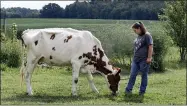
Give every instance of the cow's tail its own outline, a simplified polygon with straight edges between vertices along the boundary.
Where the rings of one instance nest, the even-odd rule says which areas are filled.
[[[21,43],[20,41],[21,51],[21,56],[22,62],[20,70],[20,85],[22,88],[24,76],[25,65],[26,67],[25,63],[26,59],[25,58],[25,46],[22,36],[21,38]]]

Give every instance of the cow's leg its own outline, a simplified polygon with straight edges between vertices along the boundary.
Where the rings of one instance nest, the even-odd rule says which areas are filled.
[[[88,71],[87,79],[88,79],[89,84],[91,88],[94,92],[99,93],[99,92],[95,86],[93,81],[93,77],[90,71]]]
[[[29,62],[25,72],[25,78],[27,89],[27,91],[28,95],[32,95],[33,94],[32,91],[31,82],[31,78],[35,65],[34,64]]]
[[[72,73],[72,94],[73,96],[77,96],[77,86],[79,74],[80,68],[81,67],[79,63],[77,62],[72,62],[72,70],[73,68]]]
[[[27,64],[25,70],[25,78],[27,90],[28,95],[32,95],[33,94],[32,91],[31,80],[32,74],[37,63],[40,58],[40,57],[37,58],[32,55],[28,55],[27,60]]]

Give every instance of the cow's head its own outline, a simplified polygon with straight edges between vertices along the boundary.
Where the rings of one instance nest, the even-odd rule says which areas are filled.
[[[122,69],[118,68],[113,67],[114,73],[111,73],[107,75],[107,78],[109,83],[109,87],[112,92],[112,95],[116,95],[116,93],[118,90],[120,78],[120,74],[121,70]]]
[[[82,53],[84,54],[81,56],[79,56],[79,59],[86,58],[88,59],[84,61],[85,66],[86,65],[93,65],[96,69],[98,71],[106,75],[109,85],[110,90],[111,90],[113,95],[116,95],[116,93],[118,90],[119,83],[120,79],[120,75],[121,69],[119,68],[114,68],[116,67],[111,68],[112,65],[109,61],[107,64],[108,59],[104,53],[104,51],[103,50],[99,48],[98,49],[96,45],[93,48],[93,52]],[[99,57],[96,56],[99,55]]]

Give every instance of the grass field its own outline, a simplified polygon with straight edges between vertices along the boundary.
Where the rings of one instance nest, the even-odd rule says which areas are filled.
[[[65,68],[59,69],[60,68],[54,69],[44,69],[38,68],[34,71],[32,82],[34,93],[34,95],[30,97],[25,95],[25,91],[26,89],[25,84],[21,88],[20,83],[19,69],[6,68],[6,71],[2,72],[1,101],[2,104],[134,104],[138,103],[145,104],[185,104],[186,100],[186,68],[179,68],[178,69],[176,65],[175,69],[170,69],[164,73],[157,73],[153,74],[153,73],[149,75],[149,84],[147,90],[147,92],[144,97],[138,96],[138,90],[140,83],[140,74],[138,77],[134,88],[133,95],[129,96],[124,96],[124,87],[126,86],[128,79],[128,75],[121,75],[126,80],[121,80],[119,95],[117,97],[113,97],[109,96],[110,91],[108,89],[103,77],[99,75],[94,75],[94,81],[96,86],[100,92],[99,96],[98,94],[93,93],[89,87],[87,80],[84,74],[80,75],[78,87],[78,92],[79,96],[75,98],[71,96],[71,71],[66,70]]]
[[[170,47],[168,52],[165,58],[165,62],[167,71],[163,73],[153,73],[149,74],[149,82],[147,92],[144,97],[138,96],[138,92],[141,78],[139,74],[136,83],[134,87],[133,94],[127,97],[124,93],[124,88],[128,81],[129,73],[128,75],[129,70],[123,69],[122,72],[127,74],[122,74],[122,78],[125,80],[121,80],[119,93],[120,94],[116,97],[109,96],[110,92],[103,77],[100,75],[94,75],[94,81],[96,86],[100,92],[100,94],[93,93],[89,87],[88,82],[84,74],[80,74],[78,86],[78,97],[71,97],[71,78],[72,80],[71,70],[66,68],[62,68],[54,67],[50,69],[37,67],[33,74],[32,83],[34,96],[29,96],[25,95],[26,87],[25,82],[21,88],[20,83],[20,77],[18,68],[10,68],[6,67],[5,71],[1,71],[1,104],[186,104],[186,73],[185,64],[179,63],[179,54],[176,47]],[[123,33],[131,35],[134,33],[130,29],[131,24],[139,20],[80,20],[76,19],[74,20],[66,19],[60,20],[62,19],[7,19],[7,29],[10,28],[11,24],[15,22],[17,24],[19,29],[35,28],[56,27],[70,27],[78,29],[82,29],[92,31],[103,43],[104,48],[108,54],[113,52],[110,52],[110,39],[115,39],[107,35],[121,37]],[[143,21],[147,27],[150,32],[154,32],[162,34],[162,28],[159,21]]]

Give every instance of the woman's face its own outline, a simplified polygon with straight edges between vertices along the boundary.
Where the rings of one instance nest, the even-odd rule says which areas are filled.
[[[137,28],[132,28],[135,33],[139,35],[141,34],[141,32],[140,28],[136,29]]]

